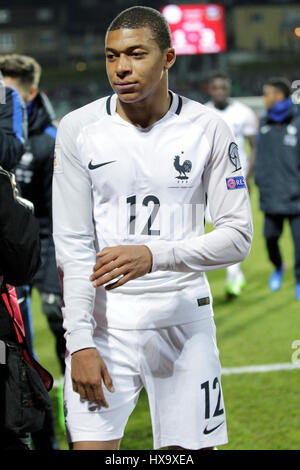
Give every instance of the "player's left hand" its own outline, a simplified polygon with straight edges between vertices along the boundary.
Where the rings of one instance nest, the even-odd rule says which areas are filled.
[[[90,279],[93,283],[94,287],[98,287],[119,277],[122,276],[119,280],[104,287],[107,291],[123,285],[130,280],[140,277],[150,272],[152,265],[152,254],[149,248],[144,245],[120,245],[122,246],[107,247],[100,251],[96,256],[98,260],[94,266],[93,273],[90,277]]]

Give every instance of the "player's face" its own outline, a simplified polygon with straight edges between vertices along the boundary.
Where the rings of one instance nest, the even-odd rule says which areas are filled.
[[[225,105],[230,95],[230,85],[228,81],[222,78],[215,78],[210,84],[209,88],[209,92],[212,98],[213,102],[217,105]]]
[[[154,93],[157,88],[162,85],[163,78],[166,74],[168,69],[172,66],[175,60],[175,56],[174,49],[167,49],[162,52],[153,36],[152,31],[146,27],[136,29],[127,29],[123,28],[113,31],[108,32],[106,38],[106,64],[107,74],[111,85],[114,91],[122,102],[131,103],[139,101]]]
[[[269,109],[275,104],[280,101],[284,99],[284,96],[282,92],[276,88],[270,85],[265,85],[263,88],[263,96],[265,103],[266,108]]]

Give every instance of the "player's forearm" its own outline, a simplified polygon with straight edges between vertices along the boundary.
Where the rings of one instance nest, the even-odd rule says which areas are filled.
[[[64,321],[63,325],[66,331],[67,349],[72,353],[80,349],[95,346],[92,338],[95,326],[95,321],[93,315],[95,295],[95,290],[89,280],[89,278],[95,259],[95,251],[92,237],[82,237],[79,244],[76,236],[68,235],[54,232],[54,240],[56,248],[56,258],[58,267],[58,271],[63,288],[64,305],[62,309]]]
[[[76,136],[72,131],[69,120],[65,117],[61,122],[58,132],[55,155],[56,159],[53,178],[53,236],[55,245],[57,266],[63,288],[64,305],[62,309],[64,320],[63,324],[66,331],[67,348],[70,353],[89,347],[95,347],[92,339],[95,326],[95,321],[93,316],[94,308],[95,291],[89,279],[96,259],[95,242],[95,230],[93,222],[91,196],[91,190],[89,178],[82,166],[76,142]]]
[[[95,327],[95,321],[93,315],[95,291],[92,287],[90,281],[86,282],[86,276],[76,275],[66,275],[63,280],[64,284],[64,306],[62,307],[63,319],[63,326],[66,331],[65,336],[68,350],[71,354],[74,352],[84,348],[95,347],[93,339],[93,335]]]
[[[242,231],[232,227],[223,227],[202,236],[180,241],[172,242],[161,240],[150,242],[145,244],[150,248],[153,257],[152,272],[159,270],[168,270],[182,272],[191,272],[208,271],[226,267],[230,265],[243,261],[248,255],[250,250],[252,237],[252,231],[251,224]]]

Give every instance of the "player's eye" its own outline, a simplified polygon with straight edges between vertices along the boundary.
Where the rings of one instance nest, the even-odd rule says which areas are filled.
[[[131,54],[133,57],[140,58],[146,55],[146,52],[132,52],[132,54]]]
[[[106,56],[107,59],[110,60],[114,59],[115,57],[115,55],[111,53],[107,53]]]

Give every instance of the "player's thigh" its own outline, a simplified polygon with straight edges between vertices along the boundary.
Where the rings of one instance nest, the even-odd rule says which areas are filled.
[[[207,318],[200,321],[174,327],[161,329],[155,333],[144,337],[143,347],[145,384],[148,394],[154,434],[154,442],[155,448],[171,446],[197,450],[212,447],[223,444],[227,442],[227,434],[225,412],[221,382],[221,371],[213,318]]]
[[[115,393],[110,393],[102,382],[103,392],[109,408],[105,408],[96,403],[81,399],[79,394],[73,391],[71,375],[71,358],[67,353],[64,394],[66,425],[68,441],[75,444],[75,448],[85,445],[84,442],[97,442],[100,447],[102,442],[114,441],[118,441],[122,438],[127,421],[137,402],[139,394],[142,388],[139,371],[137,367],[134,340],[131,332],[124,332],[120,330],[110,331],[103,329],[94,336],[94,342],[105,363],[114,385]]]

